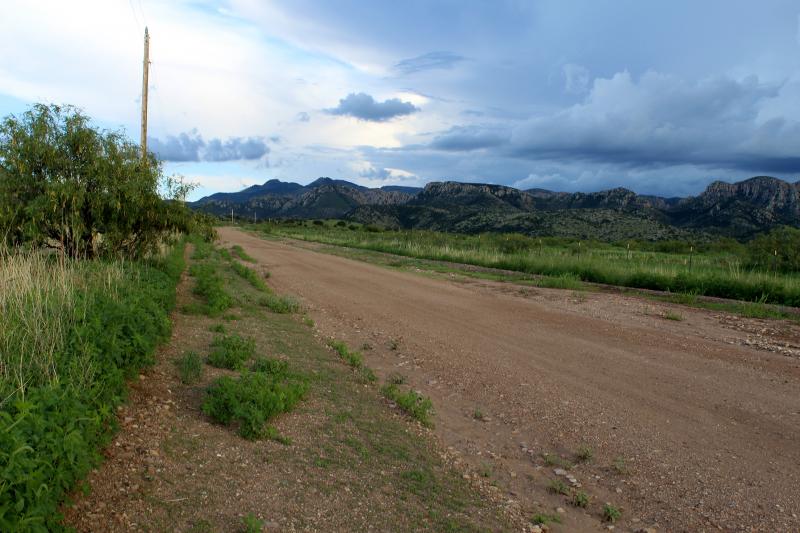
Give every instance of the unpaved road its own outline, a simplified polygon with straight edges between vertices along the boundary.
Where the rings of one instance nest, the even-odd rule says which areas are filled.
[[[747,332],[762,327],[760,321],[749,321],[745,328],[731,328],[731,318],[699,310],[681,309],[684,321],[670,321],[657,316],[666,306],[629,297],[597,293],[576,297],[568,291],[510,289],[508,283],[458,282],[393,270],[257,237],[232,228],[220,229],[223,242],[240,244],[272,273],[271,283],[277,290],[300,297],[323,334],[344,339],[356,347],[366,343],[365,360],[383,376],[401,371],[414,387],[433,398],[438,435],[507,491],[509,497],[530,511],[555,504],[546,487],[554,475],[552,465],[543,465],[541,453],[573,454],[581,445],[591,446],[595,457],[572,471],[593,500],[586,512],[561,502],[567,513],[598,515],[603,501],[624,508],[617,531],[653,527],[660,531],[800,531],[800,359],[743,345]],[[782,323],[780,342],[797,343],[798,327]],[[477,409],[486,419],[476,420]]]

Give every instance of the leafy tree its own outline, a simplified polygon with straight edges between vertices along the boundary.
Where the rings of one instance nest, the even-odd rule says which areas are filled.
[[[144,161],[137,146],[118,132],[102,131],[92,126],[88,118],[74,107],[37,104],[20,116],[8,116],[0,124],[0,237],[13,246],[24,245],[56,247],[69,256],[90,258],[95,256],[140,257],[155,249],[165,234],[187,229],[192,221],[189,211],[179,200],[188,189],[172,178],[164,178],[160,164],[151,153]]]
[[[784,226],[773,230],[768,233],[760,235],[747,244],[748,259],[749,265],[768,270],[774,270],[786,272],[795,272],[800,271],[800,229]]]

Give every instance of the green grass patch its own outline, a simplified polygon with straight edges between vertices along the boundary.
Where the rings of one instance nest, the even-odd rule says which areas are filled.
[[[258,303],[264,307],[275,313],[284,314],[296,313],[300,310],[300,306],[293,298],[286,296],[279,296],[271,292],[259,298]]]
[[[209,387],[202,408],[203,412],[215,421],[224,425],[238,424],[238,434],[244,438],[251,440],[273,436],[274,430],[267,427],[267,422],[279,414],[289,412],[306,394],[307,386],[304,382],[292,381],[268,373],[244,371],[239,378],[225,376],[218,379]]]
[[[243,248],[239,245],[232,245],[231,251],[234,255],[240,259],[255,264],[256,260],[247,254]]]
[[[394,383],[388,383],[381,389],[384,396],[395,403],[401,409],[406,413],[427,427],[432,427],[432,414],[433,408],[431,400],[415,391],[410,389],[404,392]]]
[[[187,384],[192,384],[197,382],[201,379],[203,370],[203,363],[200,356],[195,351],[186,351],[184,355],[177,359],[175,362],[179,377],[182,383]]]
[[[211,344],[212,350],[208,357],[208,363],[215,367],[236,370],[244,368],[245,362],[251,358],[255,352],[255,343],[252,339],[241,336],[237,334],[222,334],[215,337]]]
[[[218,316],[222,314],[233,305],[233,300],[229,294],[225,291],[223,278],[218,274],[216,266],[210,263],[195,263],[190,267],[189,274],[196,278],[196,282],[193,292],[205,300],[206,312],[209,316]]]
[[[233,270],[241,277],[249,282],[254,287],[258,290],[264,292],[268,292],[269,288],[256,271],[234,260],[231,264]]]

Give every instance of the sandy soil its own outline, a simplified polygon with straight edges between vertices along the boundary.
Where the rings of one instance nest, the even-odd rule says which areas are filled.
[[[383,376],[400,371],[415,388],[432,398],[437,411],[436,430],[443,442],[464,454],[478,468],[486,468],[510,496],[535,509],[554,477],[582,487],[593,499],[586,511],[563,504],[567,513],[598,515],[605,501],[624,510],[616,530],[655,528],[659,531],[800,531],[800,359],[793,347],[800,345],[800,327],[784,322],[751,320],[617,295],[526,288],[502,283],[460,279],[446,280],[389,269],[257,237],[232,228],[221,229],[222,241],[240,244],[272,273],[271,284],[282,292],[299,296],[322,333],[363,347],[367,363]],[[593,458],[570,469],[571,482],[549,460],[546,465],[541,454],[554,453],[571,460],[582,445],[592,449]],[[662,317],[667,309],[677,310],[685,319],[677,322]]]

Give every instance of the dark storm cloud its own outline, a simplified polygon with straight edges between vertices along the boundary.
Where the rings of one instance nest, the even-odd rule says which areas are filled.
[[[434,51],[416,57],[404,59],[394,65],[394,69],[403,74],[411,74],[422,71],[436,69],[447,69],[451,68],[456,64],[466,59],[465,57],[451,52],[443,51]]]
[[[148,139],[149,147],[161,160],[172,162],[196,162],[200,161],[215,162],[243,160],[257,160],[269,153],[269,148],[262,137],[232,137],[224,140],[217,138],[212,138],[207,141],[195,130],[174,136],[168,135],[165,139],[153,138]]]
[[[411,114],[420,110],[410,102],[404,102],[397,98],[389,99],[382,102],[378,102],[370,95],[363,93],[351,93],[346,98],[340,99],[338,107],[326,110],[326,112],[333,115],[350,116],[361,120],[377,122],[384,122],[394,118]]]
[[[435,149],[449,151],[468,151],[487,148],[497,147],[507,143],[511,137],[508,130],[488,127],[472,126],[460,127],[456,126],[447,131],[440,134],[431,142],[430,147]]]

